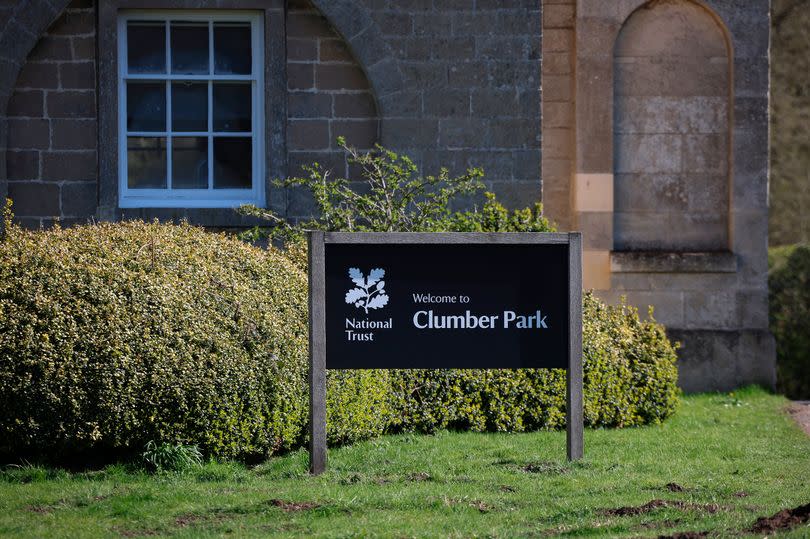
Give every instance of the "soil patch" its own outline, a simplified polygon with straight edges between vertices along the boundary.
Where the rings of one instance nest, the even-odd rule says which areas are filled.
[[[284,512],[293,512],[314,509],[320,507],[320,504],[313,502],[293,502],[276,499],[271,499],[268,503],[273,506],[281,508]]]
[[[51,506],[43,505],[30,505],[26,507],[27,511],[39,514],[50,514],[53,509]]]
[[[778,512],[770,517],[759,517],[750,530],[751,533],[762,534],[769,534],[779,530],[785,530],[805,523],[810,522],[810,503],[791,509],[785,509]]]
[[[416,473],[412,473],[407,476],[408,481],[417,482],[425,481],[429,481],[432,479],[429,473],[423,472]]]
[[[685,532],[677,532],[671,535],[660,535],[658,539],[698,539],[710,536],[708,531],[695,532],[693,531],[687,531]]]
[[[676,483],[672,482],[670,482],[664,487],[671,492],[684,492],[688,489]]]
[[[788,406],[787,411],[799,425],[806,434],[810,435],[810,401],[795,401]]]
[[[719,511],[720,507],[715,504],[697,504],[679,501],[655,499],[641,506],[630,506],[603,510],[601,513],[607,516],[633,516],[645,514],[663,508],[674,508],[684,510],[698,510],[707,512],[713,514]]]
[[[562,465],[552,462],[543,462],[531,463],[524,466],[520,467],[521,470],[528,473],[564,474],[568,473],[569,469]]]

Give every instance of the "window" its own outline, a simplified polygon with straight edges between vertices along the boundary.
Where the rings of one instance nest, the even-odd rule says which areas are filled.
[[[264,189],[263,158],[263,40],[260,14],[240,12],[162,11],[158,12],[126,12],[119,19],[119,207],[231,207],[246,203],[263,205]]]

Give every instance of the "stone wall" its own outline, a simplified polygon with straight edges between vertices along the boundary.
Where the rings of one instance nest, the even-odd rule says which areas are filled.
[[[336,138],[343,135],[351,146],[361,149],[371,149],[379,140],[379,120],[376,101],[365,73],[354,58],[346,43],[321,13],[307,0],[297,0],[289,3],[287,14],[287,50],[288,124],[287,129],[288,175],[306,174],[300,167],[317,162],[338,177],[350,177],[350,171],[345,154],[337,147]],[[292,189],[287,195],[286,216],[293,218],[308,217],[313,214],[313,202],[306,192]]]
[[[29,227],[49,226],[57,217],[64,225],[83,221],[95,215],[97,200],[97,130],[95,59],[95,17],[92,0],[74,0],[41,38],[29,55],[19,75],[7,109],[8,123],[7,173],[8,181],[8,196],[14,200],[14,212],[19,222]]]

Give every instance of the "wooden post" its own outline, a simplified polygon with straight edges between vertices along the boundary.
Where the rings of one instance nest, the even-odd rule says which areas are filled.
[[[582,274],[581,233],[569,233],[569,351],[567,381],[567,404],[566,408],[567,452],[568,459],[572,461],[583,458],[584,448],[583,383],[582,358]]]
[[[325,293],[325,245],[323,232],[310,232],[308,237],[309,287],[310,332],[309,347],[310,358],[309,371],[310,399],[309,436],[310,474],[319,475],[325,471],[327,458],[326,423],[326,386],[325,307],[323,300]]]

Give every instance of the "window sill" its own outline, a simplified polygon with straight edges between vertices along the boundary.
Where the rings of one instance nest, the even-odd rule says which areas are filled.
[[[696,252],[633,251],[613,251],[610,256],[611,272],[616,273],[734,273],[738,270],[736,257],[732,252],[726,251]]]

